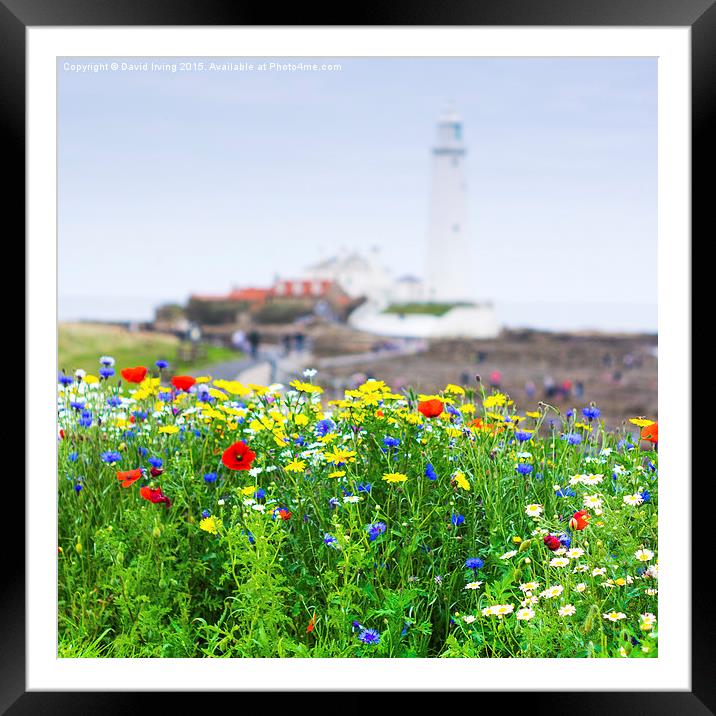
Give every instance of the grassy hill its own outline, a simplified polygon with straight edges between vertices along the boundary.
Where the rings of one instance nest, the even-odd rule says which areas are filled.
[[[131,332],[119,326],[85,323],[64,323],[59,325],[58,336],[58,368],[69,373],[79,368],[95,374],[99,366],[99,356],[106,355],[114,357],[118,368],[139,365],[152,366],[157,359],[166,359],[174,371],[182,371],[240,357],[239,353],[228,348],[208,346],[206,356],[200,364],[177,360],[177,351],[180,345],[179,339],[175,336],[145,331]]]

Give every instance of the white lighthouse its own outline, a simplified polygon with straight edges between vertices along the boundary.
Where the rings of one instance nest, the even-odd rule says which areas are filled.
[[[423,338],[495,338],[501,330],[491,302],[475,300],[475,275],[472,262],[471,245],[467,230],[467,192],[465,172],[466,150],[462,133],[462,119],[453,109],[440,116],[437,127],[437,141],[432,150],[432,181],[426,259],[425,281],[411,280],[409,295],[397,283],[387,295],[369,296],[367,301],[350,314],[349,323],[355,328],[381,335]],[[410,310],[405,310],[405,304],[410,304]],[[447,304],[438,308],[434,304]]]
[[[469,302],[474,295],[471,248],[467,230],[467,191],[465,171],[466,151],[463,136],[461,117],[452,109],[447,111],[439,118],[437,126],[437,141],[432,151],[432,180],[425,277],[427,300],[433,302]]]

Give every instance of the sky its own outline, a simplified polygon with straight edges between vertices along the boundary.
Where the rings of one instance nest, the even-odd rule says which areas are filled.
[[[476,274],[473,299],[491,300],[504,325],[554,329],[656,330],[657,164],[657,62],[655,58],[163,58],[82,58],[58,58],[58,238],[60,319],[149,320],[159,302],[183,302],[191,293],[221,294],[236,286],[260,286],[300,275],[303,268],[346,248],[365,252],[378,245],[381,259],[395,276],[424,274],[430,187],[430,161],[438,117],[450,102],[462,116],[467,149],[468,223]],[[122,63],[205,63],[201,71],[121,70]],[[335,71],[256,70],[261,63],[328,63],[341,66]],[[75,71],[72,65],[119,62],[119,70]],[[217,71],[208,69],[210,63],[253,63],[253,69]]]

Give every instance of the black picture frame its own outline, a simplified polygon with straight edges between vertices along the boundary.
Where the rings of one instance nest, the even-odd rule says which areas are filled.
[[[226,3],[207,0],[0,0],[0,112],[8,177],[12,178],[3,195],[5,227],[12,219],[17,232],[5,234],[13,239],[25,231],[25,62],[26,28],[36,26],[170,26],[349,25],[588,26],[679,26],[691,28],[692,116],[692,237],[706,230],[706,215],[712,201],[708,172],[716,157],[709,140],[716,115],[716,0],[444,0],[440,3],[366,2],[347,8],[296,3],[278,12],[275,4]],[[529,702],[530,713],[571,714],[716,714],[716,651],[713,647],[716,626],[707,577],[698,577],[711,571],[711,519],[698,519],[699,505],[692,503],[692,624],[691,691],[665,692],[502,692],[496,695],[502,712],[516,711]],[[4,586],[0,591],[0,713],[16,716],[23,714],[108,714],[161,709],[168,694],[125,692],[25,692],[25,555],[17,543],[26,507],[24,496],[15,491],[5,511],[12,511],[13,529],[6,536],[3,563]],[[678,478],[697,500],[704,489],[696,474],[691,482],[691,456],[685,456],[685,470]],[[182,705],[191,709],[207,696],[202,693],[181,693]],[[482,694],[471,706],[484,709],[486,694]],[[687,541],[690,530],[685,526],[680,538]],[[235,707],[247,704],[242,698]]]

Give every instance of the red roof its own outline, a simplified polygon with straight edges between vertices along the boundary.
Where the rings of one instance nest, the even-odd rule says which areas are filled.
[[[309,280],[300,279],[296,280],[277,280],[271,288],[258,288],[254,287],[236,288],[224,296],[194,295],[195,299],[211,301],[232,301],[254,303],[262,303],[269,297],[310,299],[325,298],[329,291],[334,288],[338,289],[334,298],[343,304],[351,301],[334,281],[323,279]]]
[[[329,280],[302,280],[277,280],[271,290],[271,296],[277,296],[311,298],[325,295],[335,283]]]
[[[257,288],[243,288],[239,289],[237,288],[230,292],[227,297],[228,300],[243,301],[253,302],[260,301],[264,301],[271,291],[271,289]]]

